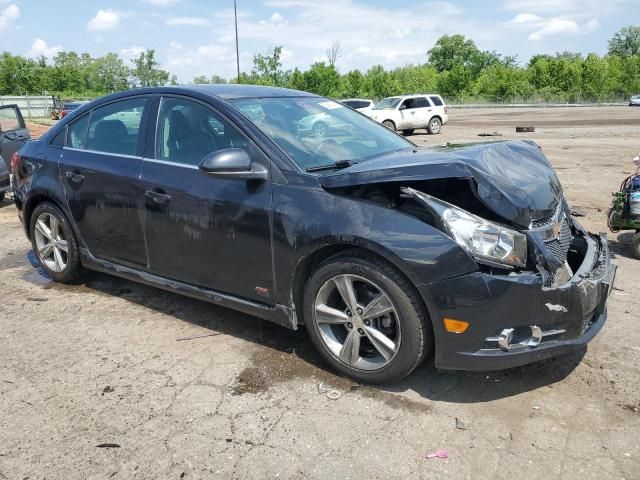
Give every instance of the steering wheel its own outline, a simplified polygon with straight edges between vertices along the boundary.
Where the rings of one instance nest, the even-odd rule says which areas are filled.
[[[312,157],[314,161],[318,159],[319,157],[322,158],[326,157],[325,150],[329,145],[338,145],[336,141],[333,139],[328,138],[330,139],[326,139],[322,140],[312,153]]]

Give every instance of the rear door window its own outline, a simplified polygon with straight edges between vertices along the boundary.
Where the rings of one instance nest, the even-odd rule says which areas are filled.
[[[443,104],[443,102],[441,98],[437,96],[431,96],[430,98],[434,105],[437,106],[442,106]]]
[[[416,98],[415,99],[415,107],[413,108],[426,108],[430,107],[430,105],[428,101],[425,97],[418,97]]]
[[[146,97],[139,97],[115,102],[102,107],[95,108],[92,112],[86,142],[86,149],[100,152],[136,156],[143,111],[146,103]]]

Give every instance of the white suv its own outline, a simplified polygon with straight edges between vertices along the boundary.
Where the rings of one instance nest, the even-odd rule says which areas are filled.
[[[415,129],[426,128],[429,134],[436,134],[440,132],[441,128],[448,120],[448,108],[440,95],[434,94],[417,94],[389,97],[385,98],[375,105],[369,114],[370,117],[391,129],[401,131],[405,134],[411,134]]]

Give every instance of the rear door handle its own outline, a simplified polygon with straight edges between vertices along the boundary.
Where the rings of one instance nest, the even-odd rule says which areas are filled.
[[[70,171],[67,171],[65,175],[68,179],[74,183],[82,183],[84,179],[84,176],[78,173]]]
[[[155,190],[145,190],[145,197],[151,199],[154,203],[159,205],[167,203],[171,200],[171,196],[165,193],[159,189]]]

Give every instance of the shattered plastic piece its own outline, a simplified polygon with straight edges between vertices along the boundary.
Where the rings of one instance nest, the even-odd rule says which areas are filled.
[[[568,312],[567,308],[561,305],[546,303],[545,306],[551,311],[562,312],[566,313]]]
[[[467,430],[468,428],[467,426],[463,421],[456,417],[455,421],[455,425],[457,429],[462,430]]]
[[[429,452],[426,456],[427,459],[438,458],[448,458],[449,454],[447,450],[441,449],[443,450],[438,450],[434,452],[430,453]]]
[[[340,398],[341,398],[342,394],[343,393],[337,390],[332,390],[328,392],[327,391],[326,397],[332,400],[336,400]]]
[[[504,136],[501,133],[497,132],[492,132],[490,133],[484,132],[480,133],[479,132],[478,136],[483,137]]]
[[[96,445],[97,448],[120,448],[122,447],[118,444],[114,443],[104,443]]]

